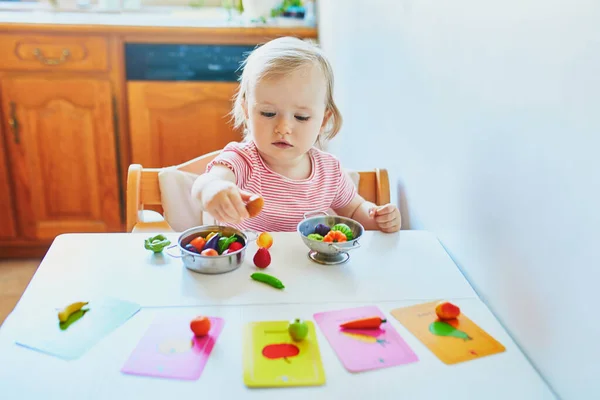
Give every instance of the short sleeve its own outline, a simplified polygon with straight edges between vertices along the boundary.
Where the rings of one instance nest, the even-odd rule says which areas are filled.
[[[208,172],[216,165],[222,165],[228,167],[234,174],[236,178],[236,185],[239,187],[244,187],[250,178],[252,161],[250,156],[246,152],[240,143],[232,142],[225,146],[219,155],[207,165],[206,172]]]
[[[341,167],[339,160],[336,166],[337,166],[338,182],[336,195],[333,200],[331,207],[334,211],[335,210],[339,209],[349,204],[353,200],[357,193],[357,189],[354,183],[350,177]]]

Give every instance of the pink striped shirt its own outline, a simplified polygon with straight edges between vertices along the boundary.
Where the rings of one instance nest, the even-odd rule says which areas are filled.
[[[357,192],[356,186],[343,170],[339,161],[335,156],[313,147],[308,153],[312,164],[312,173],[307,179],[295,180],[283,176],[271,170],[264,162],[260,156],[254,142],[250,141],[245,143],[232,142],[227,145],[216,159],[207,166],[207,172],[216,164],[223,164],[232,170],[236,177],[236,183],[239,188],[263,196],[264,206],[260,214],[256,217],[247,219],[240,224],[231,225],[240,230],[254,230],[260,232],[275,232],[296,231],[298,223],[304,219],[304,213],[314,211],[326,211],[330,208],[336,210],[349,204]]]

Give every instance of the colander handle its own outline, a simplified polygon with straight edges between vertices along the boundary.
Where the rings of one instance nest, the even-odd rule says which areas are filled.
[[[258,238],[259,234],[257,231],[253,230],[244,230],[243,233],[247,236],[247,240],[250,241],[252,241]]]
[[[334,244],[333,243],[329,244],[329,247],[331,247],[338,251],[339,252],[345,252],[351,250],[356,249],[360,247],[360,243],[359,242],[355,240],[352,247],[341,248]]]
[[[319,215],[329,216],[329,214],[327,212],[323,211],[312,211],[304,213],[304,219],[306,219],[310,216],[314,216]]]

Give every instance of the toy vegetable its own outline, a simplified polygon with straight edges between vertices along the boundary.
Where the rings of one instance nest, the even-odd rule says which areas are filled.
[[[353,235],[352,231],[348,225],[341,223],[335,225],[330,229],[333,231],[339,231],[343,233],[348,241],[353,239]]]
[[[209,318],[204,316],[196,316],[190,323],[190,328],[194,334],[196,336],[200,337],[205,336],[209,333],[211,326],[211,322]]]
[[[263,273],[252,273],[251,278],[257,281],[268,284],[269,285],[278,289],[282,289],[285,287],[282,282],[278,279],[270,275]]]
[[[341,328],[348,329],[378,329],[382,323],[386,323],[386,319],[383,319],[377,316],[372,317],[368,317],[349,321],[340,325]]]
[[[219,254],[222,254],[232,243],[236,242],[237,238],[235,235],[233,235],[229,237],[220,237],[218,240],[218,248],[217,250]]]
[[[324,236],[330,231],[330,227],[324,224],[320,223],[316,225],[314,231],[315,234],[319,234],[320,236]]]
[[[210,237],[210,239],[207,239],[206,244],[205,242],[204,250],[209,249],[214,249],[216,252],[218,249],[218,243],[220,238],[220,234],[219,233],[215,233],[215,234],[211,236],[212,235],[207,236],[207,238]]]
[[[346,242],[347,238],[345,234],[340,231],[336,231],[332,230],[323,237],[323,242],[330,242],[328,243],[335,242]]]
[[[317,233],[312,233],[314,234],[309,234],[307,237],[308,239],[318,241],[323,241],[323,236]]]
[[[147,238],[145,241],[145,249],[151,250],[155,253],[160,253],[166,247],[172,243],[164,236],[165,235],[160,234],[153,237]]]

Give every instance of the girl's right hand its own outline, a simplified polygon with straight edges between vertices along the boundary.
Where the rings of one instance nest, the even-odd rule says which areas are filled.
[[[252,197],[252,193],[241,190],[232,182],[220,178],[209,183],[204,187],[202,195],[202,209],[210,214],[219,221],[234,224],[238,224],[244,219],[249,218],[249,214],[244,204]]]

